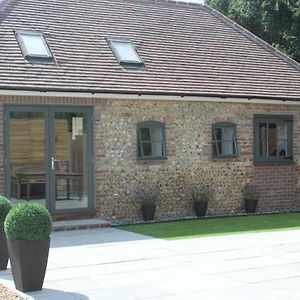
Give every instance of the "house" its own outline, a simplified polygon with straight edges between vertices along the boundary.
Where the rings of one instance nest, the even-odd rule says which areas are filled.
[[[205,185],[215,188],[215,196],[209,207],[209,214],[239,213],[243,210],[242,189],[247,182],[253,182],[261,192],[258,211],[298,210],[300,203],[300,65],[207,5],[161,0],[63,0],[2,0],[0,12],[0,84],[1,120],[0,129],[3,140],[0,147],[0,189],[16,203],[31,200],[45,205],[56,219],[96,216],[110,220],[135,220],[142,217],[135,198],[136,191],[159,189],[163,195],[156,215],[158,219],[189,216],[193,213],[185,191],[192,185]]]

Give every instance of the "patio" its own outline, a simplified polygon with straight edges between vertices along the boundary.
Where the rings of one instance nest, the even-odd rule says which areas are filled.
[[[300,269],[300,230],[208,237],[169,241],[151,238],[141,235],[112,228],[58,232],[53,232],[48,267],[43,291],[28,293],[29,299],[61,299],[65,300],[78,299],[107,299],[114,300],[149,299],[163,300],[224,299],[299,299]],[[13,288],[13,283],[10,269],[0,272],[0,282]]]

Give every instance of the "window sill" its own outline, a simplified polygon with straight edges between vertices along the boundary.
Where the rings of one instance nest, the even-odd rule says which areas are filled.
[[[229,155],[227,156],[213,156],[213,160],[223,160],[234,159],[239,158],[239,155]]]
[[[254,160],[253,165],[258,166],[264,166],[268,165],[266,166],[275,165],[294,165],[297,163],[294,161],[280,161],[264,162],[255,162]]]
[[[149,157],[137,157],[137,160],[140,161],[164,161],[168,159],[167,157],[155,157],[149,158],[151,157],[147,158]]]

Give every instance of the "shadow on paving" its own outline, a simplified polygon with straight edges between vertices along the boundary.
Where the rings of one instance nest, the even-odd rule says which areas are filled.
[[[67,231],[53,232],[51,235],[51,248],[68,247],[86,245],[100,244],[115,243],[135,241],[144,240],[149,240],[154,239],[150,237],[126,231],[113,228],[104,228],[100,229],[93,229],[81,230]]]
[[[42,289],[41,291],[33,292],[26,293],[26,294],[34,299],[51,299],[70,300],[79,300],[77,299],[85,300],[90,298],[82,294],[74,292],[69,292],[51,289]]]

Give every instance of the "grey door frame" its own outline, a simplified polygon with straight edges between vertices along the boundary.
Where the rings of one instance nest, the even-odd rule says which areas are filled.
[[[4,161],[5,195],[9,197],[11,194],[11,181],[10,158],[10,128],[9,124],[10,118],[10,113],[15,111],[26,112],[41,112],[45,113],[45,164],[46,186],[46,206],[51,214],[57,214],[93,211],[94,207],[94,157],[93,134],[94,130],[93,125],[93,106],[82,106],[60,105],[54,104],[56,105],[12,104],[4,104]],[[85,208],[81,208],[63,209],[59,210],[55,209],[55,174],[51,167],[51,159],[55,154],[54,147],[55,149],[55,135],[54,120],[55,112],[79,112],[86,113],[87,118],[86,122],[87,142],[87,166],[88,186],[87,184],[88,192],[88,206]]]

